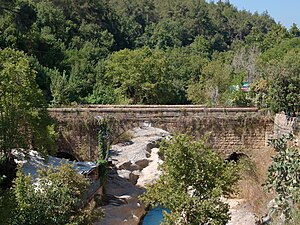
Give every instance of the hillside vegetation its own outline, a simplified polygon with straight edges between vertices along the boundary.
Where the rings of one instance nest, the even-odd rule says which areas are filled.
[[[295,24],[288,30],[277,22],[267,13],[260,14],[240,11],[228,2],[208,2],[201,0],[167,0],[163,1],[153,0],[21,0],[8,1],[0,0],[0,49],[9,48],[24,51],[30,59],[32,68],[37,71],[36,81],[42,90],[47,101],[53,105],[77,103],[84,104],[185,104],[196,103],[212,105],[256,105],[276,111],[285,110],[288,114],[299,111],[300,81],[299,75],[300,61],[300,31]],[[247,94],[239,89],[243,82],[250,82],[253,91]]]

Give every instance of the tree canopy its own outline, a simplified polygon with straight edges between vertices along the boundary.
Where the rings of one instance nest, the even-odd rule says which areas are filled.
[[[50,151],[52,146],[47,127],[51,124],[47,116],[46,103],[43,97],[43,95],[36,82],[36,73],[33,68],[28,57],[22,52],[7,48],[0,51],[0,79],[1,83],[0,94],[0,148],[1,152],[6,158],[10,158],[10,152],[12,148],[37,148],[41,151]]]

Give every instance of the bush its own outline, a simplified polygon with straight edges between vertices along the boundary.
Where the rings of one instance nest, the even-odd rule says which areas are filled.
[[[222,158],[216,152],[205,146],[204,140],[194,141],[192,137],[187,135],[182,134],[176,136],[170,141],[163,143],[162,152],[165,157],[165,162],[161,165],[162,174],[156,184],[150,187],[145,194],[141,198],[145,203],[155,205],[159,204],[169,209],[171,213],[164,213],[166,224],[225,224],[230,220],[229,211],[229,206],[221,201],[221,196],[225,196],[233,192],[234,185],[239,179],[237,166],[234,163],[226,161]]]
[[[14,224],[38,225],[42,224],[46,225],[85,224],[90,224],[91,215],[88,214],[80,208],[81,204],[81,200],[80,198],[87,188],[88,182],[82,175],[75,172],[70,164],[63,164],[55,170],[51,168],[39,172],[39,177],[35,180],[30,176],[26,176],[20,168],[17,173],[17,177],[14,182],[13,191],[16,201],[16,208],[14,213],[14,217],[11,222]]]
[[[232,93],[230,95],[231,104],[234,106],[250,106],[252,105],[252,101],[249,97],[248,94],[239,90],[240,91],[235,91]]]
[[[276,139],[270,141],[270,143],[274,148],[277,153],[273,160],[272,164],[268,170],[268,175],[265,186],[270,190],[274,190],[276,195],[275,198],[275,205],[273,209],[277,215],[283,213],[287,222],[293,224],[298,224],[299,220],[300,198],[300,154],[299,150],[295,147],[288,147],[287,141],[292,140],[292,136],[288,137],[284,137]]]

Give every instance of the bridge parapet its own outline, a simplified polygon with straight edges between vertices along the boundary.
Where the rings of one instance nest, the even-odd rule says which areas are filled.
[[[65,115],[66,118],[67,115],[72,116],[80,114],[84,114],[96,117],[109,117],[107,116],[116,117],[120,117],[124,119],[144,119],[169,118],[167,117],[175,118],[184,116],[185,117],[194,117],[217,116],[235,116],[238,114],[248,114],[259,115],[257,108],[210,108],[195,106],[184,105],[158,106],[154,105],[152,106],[94,106],[74,108],[49,108],[48,110],[51,115]]]

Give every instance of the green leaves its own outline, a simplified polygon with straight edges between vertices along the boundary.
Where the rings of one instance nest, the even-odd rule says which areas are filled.
[[[142,200],[149,204],[155,205],[159,204],[169,209],[171,213],[166,215],[166,224],[172,224],[176,223],[183,224],[203,224],[207,223],[218,224],[224,224],[229,220],[228,209],[228,205],[221,202],[219,197],[225,196],[233,192],[233,186],[239,178],[238,173],[238,169],[234,164],[230,163],[219,157],[217,153],[207,147],[204,140],[194,141],[192,137],[184,134],[179,134],[170,141],[163,142],[161,150],[165,158],[165,162],[161,166],[162,174],[156,184],[150,187],[142,197]]]
[[[175,0],[160,1],[156,0],[112,0],[106,1],[84,0],[39,1],[22,0],[12,2],[2,1],[0,8],[0,48],[9,47],[20,50],[35,58],[37,62],[35,66],[38,73],[38,83],[45,95],[48,103],[61,104],[81,103],[104,104],[120,103],[165,104],[207,103],[212,104],[227,103],[227,90],[232,80],[228,78],[228,69],[231,65],[231,58],[221,65],[224,69],[219,66],[220,61],[215,59],[214,54],[226,51],[237,51],[240,47],[250,45],[258,46],[265,50],[271,48],[289,37],[297,37],[299,29],[294,25],[289,33],[285,28],[278,24],[266,13],[260,15],[238,10],[228,2],[212,2],[188,0],[183,1]],[[199,81],[200,73],[205,60],[212,60],[208,67],[217,67],[213,73],[204,72],[205,79]],[[246,65],[248,74],[253,75],[255,62],[251,60],[251,65]],[[128,53],[128,57],[123,57],[123,62],[114,63],[112,59]],[[105,65],[104,60],[116,68],[106,67],[106,73],[103,69]],[[152,50],[145,56],[143,52],[147,47]],[[187,91],[189,83],[197,83]],[[124,79],[114,80],[114,76],[120,78],[122,75]]]
[[[299,68],[300,62],[299,40],[291,39],[291,40],[284,42],[280,45],[268,51],[262,55],[261,70],[264,77],[265,83],[265,89],[261,89],[258,94],[259,95],[266,94],[265,98],[258,104],[266,105],[270,109],[275,112],[279,112],[283,111],[287,114],[295,116],[295,115],[300,109],[300,72]]]
[[[283,212],[285,216],[287,221],[296,224],[293,217],[293,210],[299,210],[300,198],[299,200],[300,190],[300,154],[299,149],[290,147],[288,147],[287,141],[292,140],[292,136],[275,139],[270,141],[270,143],[275,149],[277,153],[273,160],[272,164],[268,170],[268,176],[265,185],[270,190],[274,190],[276,194],[275,201],[277,205],[276,212],[278,213]]]
[[[38,87],[35,80],[36,73],[32,68],[26,55],[22,52],[9,49],[5,49],[0,51],[0,150],[7,158],[12,148],[27,148],[32,147],[37,148],[41,151],[50,151],[53,146],[46,127],[51,124],[47,116],[46,105],[41,91]]]
[[[14,184],[13,188],[16,204],[16,208],[14,212],[14,217],[10,219],[12,224],[20,224],[33,225],[42,224],[49,225],[56,224],[60,225],[71,224],[91,224],[88,220],[89,216],[79,209],[81,196],[87,188],[88,182],[81,174],[77,174],[72,168],[71,164],[62,164],[61,166],[55,169],[51,168],[39,172],[39,178],[36,180],[29,176],[24,175],[21,168],[19,168]]]
[[[226,103],[227,99],[228,90],[232,80],[234,80],[235,76],[234,70],[228,61],[223,59],[225,54],[220,54],[219,56],[203,65],[203,66],[199,75],[199,79],[189,85],[187,91],[187,96],[190,101],[195,104],[199,104],[218,105]]]
[[[172,71],[165,54],[163,50],[152,50],[145,46],[144,48],[131,51],[131,50],[126,49],[113,54],[106,64],[105,75],[106,79],[115,87],[115,94],[122,96],[125,100],[125,102],[133,104],[141,103],[146,104],[165,104],[170,103],[173,99],[174,91],[174,87],[172,83]]]

